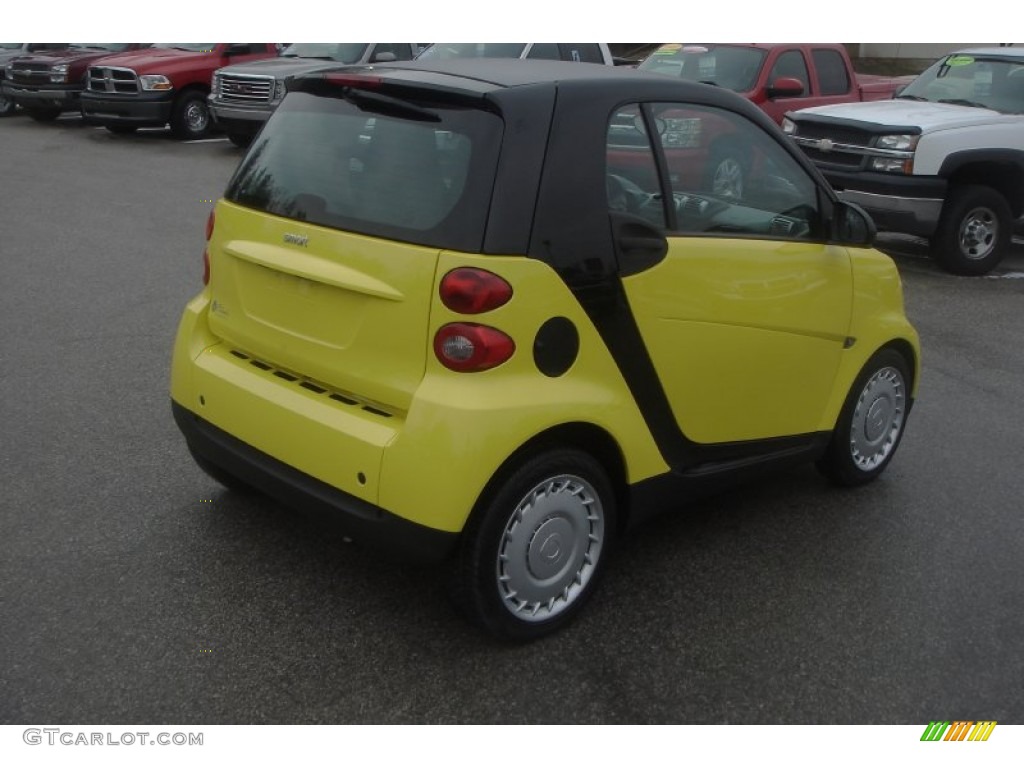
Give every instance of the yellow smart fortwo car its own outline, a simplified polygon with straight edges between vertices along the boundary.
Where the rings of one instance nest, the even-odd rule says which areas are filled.
[[[521,61],[407,62],[300,76],[243,160],[208,220],[205,287],[186,307],[175,344],[171,390],[174,416],[197,462],[220,482],[256,487],[289,504],[327,515],[352,537],[417,559],[453,560],[457,601],[470,618],[501,637],[527,639],[553,631],[574,617],[594,590],[617,535],[658,508],[682,509],[689,496],[728,477],[811,460],[838,484],[855,485],[875,479],[894,456],[907,422],[919,375],[918,337],[904,315],[900,278],[890,259],[870,248],[874,225],[858,207],[840,202],[814,169],[761,112],[725,89],[595,65]]]

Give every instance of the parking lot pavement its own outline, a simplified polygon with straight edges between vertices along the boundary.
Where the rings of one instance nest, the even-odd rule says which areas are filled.
[[[809,468],[792,471],[664,515],[623,540],[600,591],[579,622],[554,637],[520,648],[493,643],[466,626],[446,602],[444,571],[390,565],[259,497],[225,491],[195,468],[169,415],[169,353],[182,306],[201,284],[204,220],[242,154],[225,141],[182,145],[157,130],[124,138],[64,120],[46,127],[19,117],[0,122],[6,188],[0,281],[2,470],[4,493],[0,509],[0,647],[4,652],[1,723],[924,723],[945,717],[1024,722],[1022,638],[1024,634],[1024,524],[1020,456],[1024,454],[1024,280],[950,277],[907,247],[893,249],[902,273],[909,314],[923,336],[923,379],[904,444],[885,477],[869,488],[839,492]],[[1016,254],[1005,271],[1022,269]]]

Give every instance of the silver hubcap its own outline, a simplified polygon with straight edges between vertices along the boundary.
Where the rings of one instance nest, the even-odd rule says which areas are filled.
[[[208,113],[204,106],[196,102],[192,102],[185,111],[185,122],[191,132],[199,133],[205,130],[208,123]]]
[[[960,250],[967,259],[978,260],[987,257],[995,248],[998,236],[998,222],[993,211],[989,208],[979,207],[970,211],[961,224],[959,232],[959,242]]]
[[[544,621],[560,613],[575,601],[593,576],[604,542],[604,511],[597,493],[587,481],[572,475],[558,475],[537,485],[521,500],[506,525],[498,551],[496,574],[499,593],[506,608],[517,617],[528,622]]]
[[[861,470],[870,471],[879,466],[893,451],[901,431],[905,415],[905,383],[899,370],[893,367],[885,367],[876,372],[867,382],[855,407],[850,441],[852,457],[855,463]]]
[[[712,192],[716,195],[722,197],[740,199],[743,193],[743,172],[740,163],[733,158],[726,158],[720,162],[715,171],[712,184]]]

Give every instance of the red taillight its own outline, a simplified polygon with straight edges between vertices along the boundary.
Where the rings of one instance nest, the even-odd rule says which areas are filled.
[[[349,74],[330,73],[323,76],[323,80],[335,85],[366,89],[370,89],[379,87],[382,81],[381,77]]]
[[[488,326],[465,323],[454,323],[443,326],[434,337],[434,350],[438,359],[445,367],[458,372],[477,372],[496,367],[509,359],[515,351],[515,345],[512,339],[501,331]]]
[[[210,277],[210,266],[208,248],[208,244],[214,230],[215,224],[215,210],[211,210],[206,223],[205,234],[207,245],[203,252],[203,284],[208,286]]]
[[[441,281],[439,291],[441,300],[446,307],[461,314],[478,314],[495,309],[507,303],[512,295],[512,287],[503,279],[497,275],[488,271],[474,268],[458,268],[447,273]]]

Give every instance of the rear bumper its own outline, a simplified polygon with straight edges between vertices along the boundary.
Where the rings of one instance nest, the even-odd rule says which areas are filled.
[[[422,563],[438,562],[452,552],[458,534],[429,528],[407,520],[303,473],[230,435],[172,400],[173,416],[186,441],[191,452],[284,504],[320,521],[343,534],[403,561]]]
[[[81,109],[84,120],[89,123],[107,125],[125,125],[143,127],[147,126],[162,127],[169,121],[173,103],[173,93],[147,94],[135,94],[123,96],[117,96],[109,94],[94,94],[87,91],[81,95]]]

